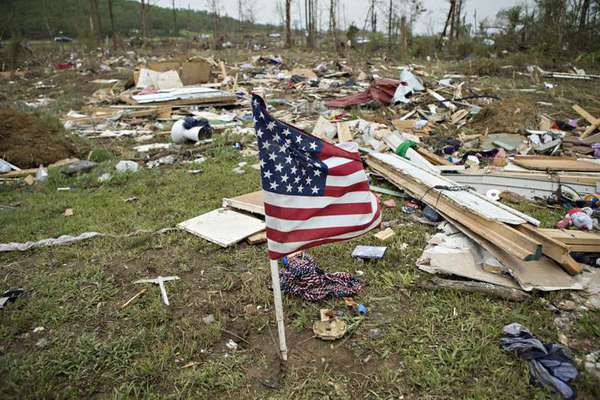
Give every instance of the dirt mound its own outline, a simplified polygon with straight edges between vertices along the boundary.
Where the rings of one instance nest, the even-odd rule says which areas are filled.
[[[48,165],[59,160],[71,157],[79,157],[84,150],[75,145],[56,121],[45,120],[34,114],[7,108],[0,109],[0,157],[21,168],[32,168],[37,167],[41,164]]]
[[[520,96],[495,101],[485,107],[474,117],[470,126],[484,134],[487,129],[487,133],[521,133],[528,129],[537,129],[538,124],[537,120],[538,112],[538,108],[534,100]]]

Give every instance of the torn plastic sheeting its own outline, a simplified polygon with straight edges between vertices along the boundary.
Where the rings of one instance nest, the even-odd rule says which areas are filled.
[[[417,77],[408,70],[405,69],[401,71],[400,76],[400,80],[406,83],[408,87],[417,92],[426,90],[422,84]]]
[[[393,103],[396,104],[402,103],[406,104],[410,103],[410,98],[414,92],[424,91],[425,89],[421,82],[416,78],[416,76],[409,71],[405,69],[400,72],[400,79],[402,83],[398,86],[395,92],[393,99]]]
[[[97,237],[125,238],[141,234],[162,234],[179,230],[174,228],[163,228],[156,231],[138,230],[128,234],[114,234],[94,232],[85,232],[77,236],[67,235],[63,235],[57,238],[52,238],[22,243],[10,242],[12,243],[0,243],[0,252],[19,251],[25,251],[33,248],[54,246],[70,244],[72,243]]]
[[[98,236],[103,236],[103,234],[96,232],[86,232],[77,236],[65,235],[56,238],[52,238],[35,241],[31,241],[23,243],[18,243],[14,242],[10,243],[0,243],[0,252],[21,251],[26,251],[33,248],[54,246],[70,244],[71,243],[89,239]]]
[[[374,101],[388,106],[393,101],[394,94],[401,82],[402,81],[391,79],[380,79],[372,82],[368,89],[363,92],[341,98],[329,101],[325,103],[327,107],[339,107],[341,108],[356,105],[362,105]]]

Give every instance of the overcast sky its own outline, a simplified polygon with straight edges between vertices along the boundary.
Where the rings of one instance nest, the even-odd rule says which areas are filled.
[[[428,12],[420,17],[415,27],[416,33],[428,33],[437,32],[442,30],[448,8],[448,0],[423,0]],[[493,19],[500,9],[526,3],[527,0],[496,0],[492,1],[474,0],[465,0],[467,21],[473,23],[475,11],[478,22],[487,17]],[[363,28],[365,20],[370,1],[366,0],[339,0],[340,5],[339,18],[339,25],[344,29],[351,23]],[[284,3],[284,0],[248,0],[254,4],[256,22],[279,24],[281,19],[277,11],[277,3]],[[207,0],[175,0],[175,6],[179,8],[206,9]],[[237,0],[221,0],[224,13],[238,19]],[[328,15],[327,5],[330,0],[319,0],[319,6],[321,10],[322,26],[326,26]],[[293,7],[292,20],[299,20],[300,5],[305,2],[302,0],[292,0]],[[151,0],[151,4],[155,4],[163,6],[170,7],[172,0]],[[384,29],[383,17],[378,20],[378,29]],[[387,3],[387,0],[380,0],[381,3]]]

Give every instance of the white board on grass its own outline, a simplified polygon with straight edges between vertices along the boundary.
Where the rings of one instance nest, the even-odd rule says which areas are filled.
[[[227,247],[239,242],[252,235],[266,229],[264,221],[232,210],[220,208],[183,222],[176,226],[202,238],[217,244],[223,247]]]

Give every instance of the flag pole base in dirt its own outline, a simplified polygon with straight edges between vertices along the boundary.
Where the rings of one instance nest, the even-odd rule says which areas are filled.
[[[276,260],[270,260],[272,283],[275,309],[278,331],[279,345],[281,357],[283,361],[287,361],[287,356],[288,350],[287,350],[282,302],[280,282],[279,276],[278,261]]]

